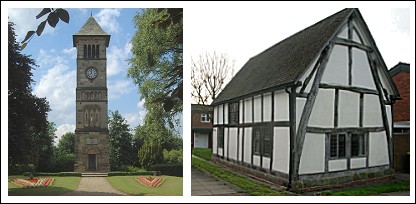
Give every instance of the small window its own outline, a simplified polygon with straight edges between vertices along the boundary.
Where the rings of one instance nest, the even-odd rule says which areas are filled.
[[[340,134],[331,134],[330,137],[330,157],[333,158],[341,158],[345,157],[345,148],[346,134],[344,133]]]
[[[87,58],[87,45],[84,45],[83,56],[85,58]]]
[[[210,115],[208,114],[202,113],[201,116],[201,122],[210,122]]]
[[[91,45],[88,45],[88,58],[91,58]]]
[[[256,155],[260,155],[260,149],[261,129],[259,128],[254,128],[253,133],[253,154]]]
[[[95,58],[95,45],[92,45],[92,58]]]
[[[223,148],[224,146],[224,129],[223,127],[219,127],[218,129],[218,133],[217,142],[218,148]]]
[[[271,153],[272,146],[271,139],[272,135],[271,134],[271,130],[268,128],[264,128],[263,145],[263,156],[268,157],[270,157]]]
[[[351,139],[351,155],[354,157],[361,156],[365,156],[366,154],[366,150],[365,135],[363,134],[352,134]]]
[[[231,125],[235,125],[239,123],[239,103],[237,102],[235,103],[230,103],[229,106],[229,124]]]
[[[96,58],[99,58],[99,45],[96,45]]]

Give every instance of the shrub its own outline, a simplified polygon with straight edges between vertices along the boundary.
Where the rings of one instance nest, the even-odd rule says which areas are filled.
[[[137,172],[124,172],[118,171],[114,171],[112,172],[108,172],[108,176],[123,176],[140,175],[160,175],[160,172],[153,171]]]
[[[182,149],[177,150],[173,150],[169,151],[165,149],[163,151],[164,163],[171,164],[183,164],[183,153]]]
[[[21,175],[26,172],[32,172],[33,170],[33,164],[13,164],[15,165],[10,165],[9,168],[9,175]]]
[[[81,172],[60,172],[56,173],[46,172],[38,172],[33,175],[35,176],[57,176],[64,177],[68,176],[77,177],[81,177]],[[30,172],[24,172],[23,175],[24,176],[30,177]]]
[[[163,175],[178,176],[182,177],[183,175],[183,165],[181,164],[156,164],[158,165],[153,165],[149,167],[149,170],[156,171],[160,171]]]

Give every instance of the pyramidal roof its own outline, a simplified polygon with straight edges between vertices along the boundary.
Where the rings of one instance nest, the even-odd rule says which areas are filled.
[[[75,48],[77,39],[78,36],[101,36],[106,37],[106,46],[109,47],[110,35],[105,32],[98,23],[93,16],[90,16],[86,22],[82,27],[77,33],[73,35],[73,45]]]
[[[86,22],[82,27],[75,35],[108,35],[100,26],[93,16],[90,16],[88,20]]]

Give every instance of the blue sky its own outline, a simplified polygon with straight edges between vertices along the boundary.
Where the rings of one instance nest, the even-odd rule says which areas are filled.
[[[79,31],[88,18],[92,14],[97,21],[106,32],[111,35],[110,44],[107,50],[107,78],[109,109],[113,111],[118,110],[127,121],[132,129],[142,123],[146,112],[143,106],[144,101],[140,100],[140,96],[137,85],[133,83],[132,79],[127,78],[127,71],[129,66],[127,61],[131,56],[131,40],[136,30],[133,21],[134,16],[142,9],[113,9],[109,8],[101,9],[67,9],[70,15],[70,20],[69,25],[60,20],[55,29],[51,28],[48,24],[41,36],[34,36],[22,53],[30,55],[36,60],[36,64],[40,66],[33,71],[33,78],[36,82],[33,86],[33,93],[40,97],[46,97],[50,104],[52,111],[49,113],[48,120],[55,123],[57,129],[56,134],[59,137],[68,131],[74,131],[75,127],[75,99],[76,77],[76,49],[73,45],[72,39],[72,35]],[[23,40],[28,30],[36,30],[38,24],[45,19],[47,15],[40,19],[35,19],[35,16],[42,10],[34,8],[32,9],[9,9],[9,20],[15,23],[15,29],[19,41]]]

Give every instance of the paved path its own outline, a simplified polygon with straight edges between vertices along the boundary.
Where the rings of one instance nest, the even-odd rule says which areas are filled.
[[[192,166],[191,173],[191,195],[194,196],[240,196],[247,195],[249,194],[242,193],[240,193],[244,191],[239,188],[229,183],[212,177],[206,173],[200,170],[193,167]]]
[[[117,196],[128,195],[115,189],[110,185],[106,179],[106,177],[81,177],[81,179],[77,189],[74,191],[63,194],[63,196]]]

